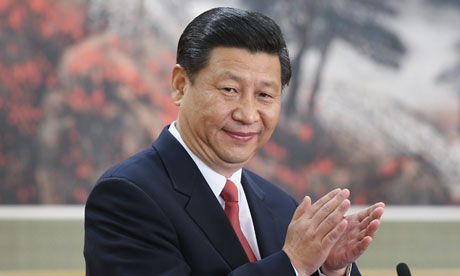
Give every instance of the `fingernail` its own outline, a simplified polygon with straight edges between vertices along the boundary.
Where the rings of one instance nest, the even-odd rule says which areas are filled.
[[[346,200],[345,200],[341,203],[341,207],[344,208],[345,208],[349,207],[351,203],[350,202],[347,198]]]

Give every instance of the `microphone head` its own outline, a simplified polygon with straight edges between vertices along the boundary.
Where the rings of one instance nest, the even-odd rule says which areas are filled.
[[[396,268],[398,276],[411,276],[411,273],[406,263],[399,263]]]

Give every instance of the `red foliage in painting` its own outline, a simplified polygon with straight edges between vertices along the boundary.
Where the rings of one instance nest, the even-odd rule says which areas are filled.
[[[328,158],[322,158],[312,163],[308,166],[308,170],[311,171],[318,172],[318,173],[326,175],[331,173],[334,168],[334,163]]]
[[[386,161],[380,169],[379,167],[378,176],[382,178],[387,178],[392,177],[399,173],[403,168],[404,164],[404,158],[397,158],[399,159],[394,159]]]
[[[358,194],[352,198],[353,204],[358,205],[367,205],[369,203],[365,194],[364,193],[360,193]]]
[[[268,141],[263,148],[263,149],[267,154],[269,156],[276,159],[281,160],[285,160],[287,156],[287,152],[286,149],[276,143],[272,141]]]
[[[78,203],[85,203],[88,195],[87,189],[85,187],[78,185],[80,186],[75,187],[74,192],[74,197]]]
[[[3,203],[83,203],[101,172],[109,166],[151,143],[164,125],[168,124],[177,117],[177,108],[171,100],[169,94],[170,69],[175,61],[175,54],[167,47],[148,47],[140,45],[138,41],[105,30],[99,26],[93,27],[87,19],[88,1],[40,0],[24,0],[10,1],[2,0],[0,5],[0,122],[2,129],[0,136],[0,182],[7,184],[0,187]],[[152,41],[151,36],[140,38]]]
[[[13,1],[14,0],[4,0],[0,1],[0,12],[2,12],[2,13],[7,10]]]
[[[33,203],[39,201],[34,173],[37,167],[38,157],[37,136],[44,114],[42,104],[46,90],[56,86],[56,68],[59,57],[65,46],[69,45],[83,37],[84,33],[84,22],[86,18],[86,7],[82,3],[65,1],[17,0],[13,1],[1,0],[0,6],[0,92],[0,122],[2,129],[0,136],[0,182],[5,184],[0,189],[0,193],[9,195],[2,198],[4,203]]]
[[[79,164],[76,169],[75,172],[75,173],[80,179],[89,180],[90,177],[92,172],[92,167],[89,165],[91,164]]]
[[[313,137],[314,135],[314,131],[312,127],[308,125],[304,125],[300,127],[298,132],[298,136],[300,140],[306,142],[310,141]]]

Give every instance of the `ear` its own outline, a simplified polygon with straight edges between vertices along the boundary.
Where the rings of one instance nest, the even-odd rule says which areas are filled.
[[[174,103],[179,107],[185,94],[185,92],[189,79],[187,74],[182,66],[178,64],[176,64],[173,69],[172,74],[171,89],[172,87],[172,98]]]

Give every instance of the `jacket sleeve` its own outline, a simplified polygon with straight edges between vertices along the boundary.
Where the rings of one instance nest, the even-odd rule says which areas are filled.
[[[185,263],[179,250],[178,240],[173,227],[168,218],[157,204],[139,188],[128,180],[116,178],[111,178],[98,183],[91,193],[86,204],[85,213],[85,237],[84,254],[86,262],[86,275],[91,276],[114,275],[190,275],[190,267]]]

